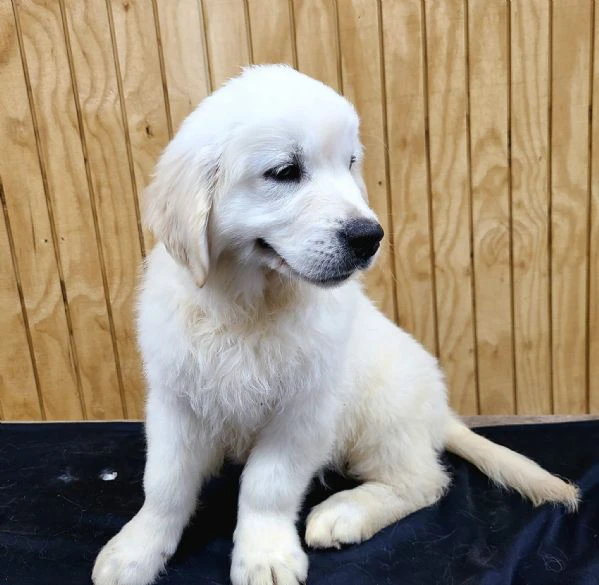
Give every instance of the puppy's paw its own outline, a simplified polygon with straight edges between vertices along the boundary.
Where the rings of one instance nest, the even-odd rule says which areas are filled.
[[[164,568],[166,562],[173,553],[177,543],[166,543],[164,533],[160,534],[160,527],[146,521],[138,515],[134,518],[114,537],[104,546],[96,559],[92,574],[93,585],[147,585],[153,582]]]
[[[233,585],[297,585],[306,581],[308,568],[308,559],[306,553],[302,550],[298,535],[292,522],[280,522],[268,520],[254,524],[255,530],[244,529],[236,531],[231,570],[231,580]]]
[[[339,548],[343,545],[359,543],[369,538],[376,532],[376,527],[370,525],[368,513],[362,502],[355,501],[353,489],[335,494],[312,509],[307,519],[305,538],[307,545],[314,548]]]

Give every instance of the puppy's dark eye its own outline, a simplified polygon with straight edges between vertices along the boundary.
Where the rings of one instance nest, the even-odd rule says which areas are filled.
[[[292,163],[281,167],[277,167],[269,170],[264,174],[265,177],[280,182],[297,182],[300,180],[302,172],[300,166],[296,163]]]
[[[356,161],[356,158],[353,154],[350,159],[349,168],[350,169],[351,169]]]

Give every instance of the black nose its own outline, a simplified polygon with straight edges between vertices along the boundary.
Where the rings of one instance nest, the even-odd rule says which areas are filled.
[[[372,220],[359,218],[348,221],[344,226],[342,230],[342,234],[348,245],[359,260],[367,260],[373,256],[379,248],[380,242],[384,235],[383,229],[377,222]]]

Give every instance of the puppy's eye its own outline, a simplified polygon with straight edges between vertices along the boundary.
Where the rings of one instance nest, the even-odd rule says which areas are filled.
[[[292,163],[281,167],[277,167],[269,170],[264,174],[265,177],[280,182],[297,182],[300,180],[302,172],[300,166],[296,163]]]
[[[349,168],[350,169],[351,169],[356,161],[356,158],[353,154],[350,159]]]

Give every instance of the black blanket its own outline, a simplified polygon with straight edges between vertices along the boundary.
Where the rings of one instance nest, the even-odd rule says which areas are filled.
[[[436,505],[418,512],[384,530],[365,543],[340,550],[311,552],[308,585],[599,585],[599,422],[485,428],[478,431],[491,439],[526,454],[551,471],[576,481],[585,494],[578,515],[548,506],[536,509],[513,493],[496,488],[472,466],[452,455],[445,458],[454,478],[449,494]],[[70,424],[0,424],[0,582],[15,585],[88,585],[95,556],[103,544],[138,510],[143,501],[142,482],[144,459],[143,427],[137,423],[78,423]],[[159,585],[177,584],[210,585],[227,584],[240,469],[228,467],[204,489],[201,506]],[[302,535],[306,511],[332,491],[347,487],[347,481],[329,474],[326,487],[315,481],[308,496],[299,529]]]

